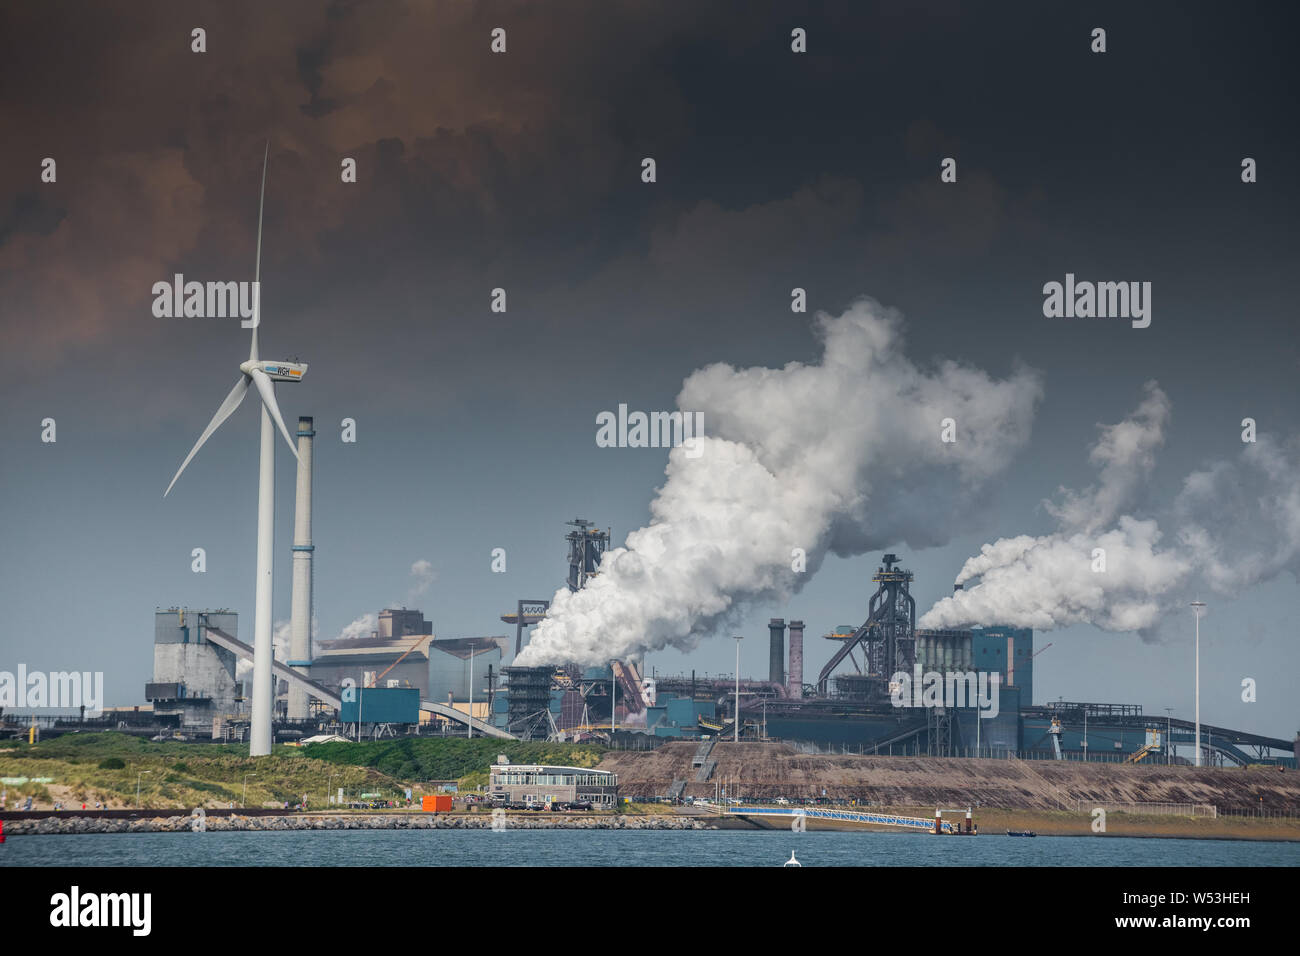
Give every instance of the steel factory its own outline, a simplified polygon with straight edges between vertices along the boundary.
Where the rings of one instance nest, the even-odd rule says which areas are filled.
[[[804,619],[771,618],[765,676],[648,673],[643,659],[626,658],[601,666],[513,667],[531,631],[549,613],[549,599],[520,597],[498,619],[515,633],[441,638],[419,608],[383,608],[370,634],[311,644],[307,625],[313,608],[312,418],[299,419],[290,639],[286,657],[273,663],[273,739],[282,742],[338,737],[364,739],[411,735],[486,736],[505,740],[598,741],[619,749],[654,749],[666,741],[699,740],[694,782],[707,783],[713,770],[708,753],[717,740],[787,742],[805,751],[939,757],[1017,756],[1023,759],[1182,763],[1196,750],[1197,724],[1181,716],[1145,714],[1140,703],[1043,701],[1034,698],[1035,659],[1045,650],[1030,629],[994,626],[954,630],[918,630],[912,572],[892,553],[883,554],[864,592],[862,624],[812,626],[829,645],[829,660],[815,675],[807,670],[809,626]],[[99,719],[120,730],[197,740],[248,741],[251,733],[250,683],[243,677],[255,650],[239,638],[239,617],[231,609],[156,608],[153,676],[144,686],[144,705],[111,710]],[[1297,741],[1200,724],[1201,758],[1209,764],[1296,766]],[[604,783],[565,768],[493,767],[493,782],[521,799],[539,799],[539,788],[568,794],[560,800],[600,800]],[[597,576],[612,536],[593,522],[579,517],[568,523],[566,584],[573,593]],[[56,733],[59,718],[44,718]]]
[[[670,740],[784,740],[810,752],[840,751],[917,756],[993,756],[1109,762],[1186,762],[1195,740],[1194,722],[1169,715],[1151,716],[1137,703],[1037,701],[1034,694],[1035,658],[1051,645],[1036,646],[1033,630],[1006,626],[937,631],[917,628],[912,573],[890,552],[875,569],[863,624],[827,626],[820,639],[831,643],[831,657],[815,675],[805,674],[806,621],[772,618],[768,625],[767,674],[762,677],[648,674],[638,659],[615,660],[607,667],[512,667],[507,663],[526,646],[529,629],[545,618],[549,601],[523,598],[500,618],[515,634],[440,639],[421,610],[384,608],[370,636],[322,642],[315,656],[290,668],[277,662],[276,738],[285,741],[325,732],[365,738],[410,734],[481,735],[509,739],[607,742],[620,748],[651,749]],[[170,609],[155,612],[155,679],[145,687],[154,720],[200,738],[239,739],[248,719],[243,683],[235,678],[237,659],[252,653],[237,637],[237,616],[231,611]],[[1201,724],[1202,748],[1209,763],[1295,765],[1295,741]],[[610,535],[583,518],[569,522],[567,585],[575,592],[597,573]],[[518,782],[532,768],[493,768],[511,787],[538,788],[536,779]],[[288,695],[296,684],[311,703],[308,718],[291,718]],[[708,782],[711,767],[705,753],[696,767],[696,782]]]

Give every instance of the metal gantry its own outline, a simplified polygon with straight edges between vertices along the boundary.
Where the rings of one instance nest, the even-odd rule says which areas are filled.
[[[915,660],[915,601],[909,594],[913,575],[910,571],[895,567],[899,560],[896,554],[888,553],[883,556],[883,564],[871,579],[879,585],[870,601],[868,619],[844,643],[819,674],[817,686],[819,695],[827,695],[829,678],[847,657],[857,666],[851,652],[857,647],[862,647],[865,666],[857,669],[872,683],[871,698],[886,698],[889,692],[889,682],[897,672],[911,674]]]
[[[565,536],[569,544],[567,585],[570,591],[575,592],[585,586],[588,578],[597,574],[602,556],[608,548],[610,540],[610,531],[594,529],[594,523],[583,518],[577,518],[565,524],[576,529]]]

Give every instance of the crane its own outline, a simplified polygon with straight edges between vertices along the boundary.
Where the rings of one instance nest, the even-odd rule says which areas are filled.
[[[432,634],[427,634],[422,637],[403,653],[391,664],[375,678],[372,687],[378,687],[381,680],[407,656],[415,650],[428,639],[432,637]]]

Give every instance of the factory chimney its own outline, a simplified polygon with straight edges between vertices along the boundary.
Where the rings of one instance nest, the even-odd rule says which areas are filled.
[[[311,651],[312,569],[313,554],[311,509],[312,489],[312,455],[314,431],[312,417],[299,417],[297,439],[298,460],[296,485],[291,604],[291,629],[288,665],[305,678],[310,676]],[[309,715],[309,698],[306,690],[295,682],[288,687],[287,715],[290,720],[306,720]]]
[[[769,623],[770,635],[770,663],[769,682],[782,685],[785,681],[784,666],[785,651],[784,644],[785,620],[778,618],[772,618]]]
[[[802,699],[803,667],[803,638],[804,622],[800,620],[790,620],[789,625],[789,658],[788,691],[790,697],[794,699]]]

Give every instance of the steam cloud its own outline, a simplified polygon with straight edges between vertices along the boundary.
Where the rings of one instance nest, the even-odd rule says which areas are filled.
[[[999,539],[965,562],[955,583],[979,582],[943,599],[919,619],[918,626],[932,628],[1001,624],[1046,630],[1083,622],[1114,632],[1140,632],[1147,637],[1195,579],[1217,592],[1226,593],[1270,579],[1285,570],[1300,573],[1300,446],[1261,435],[1255,443],[1246,443],[1236,461],[1218,461],[1186,478],[1166,520],[1179,532],[1164,545],[1158,521],[1120,513],[1130,507],[1151,474],[1170,414],[1170,402],[1155,382],[1148,382],[1145,397],[1130,419],[1104,428],[1090,458],[1099,468],[1099,482],[1082,492],[1060,489],[1061,501],[1043,503],[1062,526],[1056,534]],[[1105,571],[1094,570],[1094,549],[1105,551]]]
[[[378,626],[378,613],[365,613],[347,625],[343,627],[336,640],[351,640],[369,638]]]
[[[288,620],[274,621],[272,639],[274,660],[281,663],[289,659],[289,652],[292,630],[292,623]],[[237,660],[235,679],[242,680],[252,676],[254,662],[241,658]],[[317,651],[317,637],[318,621],[313,615],[311,629],[311,656],[315,658]]]
[[[566,661],[590,664],[670,646],[688,651],[755,602],[787,600],[818,570],[828,552],[847,557],[901,542],[914,548],[943,544],[965,521],[973,501],[1027,439],[1041,388],[1038,373],[1020,366],[1004,381],[950,360],[921,369],[902,354],[901,317],[864,298],[837,317],[818,313],[814,327],[825,349],[819,364],[790,363],[781,369],[708,366],[687,377],[676,403],[682,411],[702,411],[706,435],[697,441],[695,458],[682,446],[670,452],[665,481],[651,506],[652,523],[628,535],[625,546],[606,552],[598,575],[579,593],[560,589],[517,664],[531,666]],[[955,420],[957,441],[941,442],[941,421]],[[806,572],[793,571],[793,548],[806,553]]]
[[[424,594],[436,579],[437,575],[431,562],[425,559],[419,559],[412,564],[409,573],[413,580],[408,594],[407,605],[412,604],[416,598]]]

